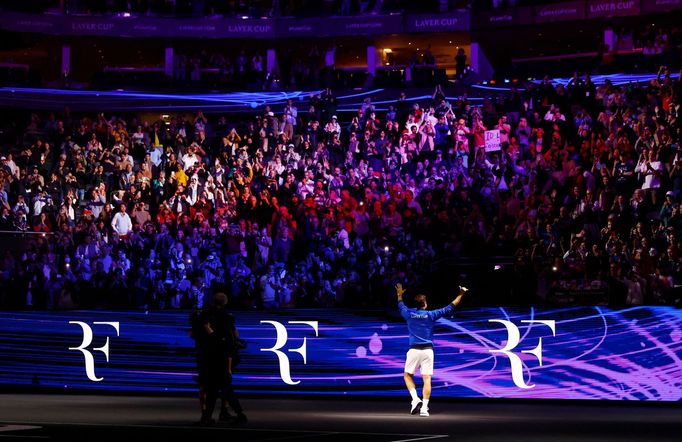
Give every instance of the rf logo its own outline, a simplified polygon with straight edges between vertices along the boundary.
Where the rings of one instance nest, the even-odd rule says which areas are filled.
[[[78,321],[69,321],[69,324],[77,324],[82,328],[83,334],[83,339],[79,347],[70,347],[69,350],[75,350],[79,351],[83,354],[85,361],[86,374],[89,379],[94,382],[98,382],[103,380],[103,377],[97,378],[95,372],[95,367],[93,354],[87,349],[92,342],[93,338],[93,332],[91,327],[86,323]],[[105,355],[107,363],[109,360],[109,337],[107,336],[105,344],[101,347],[92,349],[101,352]],[[93,325],[108,325],[112,327],[116,330],[116,336],[119,336],[120,331],[119,326],[119,322],[93,322]]]
[[[296,385],[301,381],[292,381],[290,371],[290,360],[286,353],[279,350],[284,347],[288,340],[288,333],[286,327],[281,323],[276,321],[262,320],[261,324],[266,323],[272,325],[275,329],[277,334],[277,338],[274,346],[270,348],[260,349],[260,351],[269,351],[275,353],[279,359],[280,375],[282,380],[289,385]],[[292,353],[297,353],[302,356],[304,365],[307,364],[307,338],[304,337],[302,345],[297,348],[287,350]],[[288,321],[288,324],[303,324],[311,327],[315,332],[315,336],[318,336],[318,321]]]
[[[506,345],[501,350],[488,350],[492,353],[502,353],[510,359],[513,381],[516,386],[523,389],[530,389],[535,387],[535,384],[527,385],[523,378],[523,365],[519,356],[512,351],[517,347],[521,339],[519,328],[512,322],[505,320],[489,320],[489,322],[495,322],[504,325],[507,331],[508,336]],[[532,354],[538,359],[540,367],[542,364],[542,338],[539,338],[539,343],[533,350],[522,350],[521,353]],[[552,336],[555,336],[555,320],[523,320],[520,322],[529,324],[540,323],[550,328],[552,332]]]

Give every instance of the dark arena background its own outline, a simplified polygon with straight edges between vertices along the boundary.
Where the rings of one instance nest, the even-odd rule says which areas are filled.
[[[682,0],[117,0],[0,0],[0,440],[93,440],[222,438],[237,441],[536,441],[678,441],[682,432],[682,42]],[[420,368],[415,373],[416,392],[409,392],[405,365],[432,346],[435,354],[430,400]]]

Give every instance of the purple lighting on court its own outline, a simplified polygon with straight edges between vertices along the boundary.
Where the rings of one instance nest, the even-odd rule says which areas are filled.
[[[616,311],[595,307],[578,307],[551,310],[486,308],[459,311],[454,317],[441,319],[435,329],[435,369],[433,379],[434,397],[462,397],[671,401],[682,401],[682,311],[671,307],[639,307]],[[3,386],[35,385],[46,388],[68,384],[69,388],[106,391],[193,391],[195,367],[192,342],[187,335],[186,313],[76,312],[11,313],[0,316],[0,357],[4,361],[0,381]],[[240,335],[248,342],[239,370],[235,372],[235,382],[243,392],[393,396],[405,395],[402,373],[407,349],[407,328],[401,317],[387,318],[384,312],[363,312],[302,309],[276,312],[240,311],[235,312]],[[97,358],[97,373],[106,380],[97,383],[89,382],[84,373],[82,357],[65,349],[81,342],[80,329],[67,326],[70,320],[95,321],[121,321],[121,335],[110,339],[111,363]],[[280,377],[278,358],[263,349],[271,348],[277,338],[270,327],[263,327],[260,321],[319,321],[319,336],[303,328],[289,328],[285,349],[297,349],[306,338],[307,364],[295,353],[289,351],[292,378],[301,382],[297,387],[286,385]],[[508,334],[504,326],[489,320],[506,320],[518,326],[520,342],[512,351],[521,358],[524,382],[535,387],[523,390],[513,383],[509,357],[490,350],[499,350],[507,344]],[[534,355],[522,352],[535,348],[542,338],[542,367]],[[556,336],[543,324],[521,322],[529,320],[555,321]],[[28,323],[32,326],[31,336],[24,334]]]

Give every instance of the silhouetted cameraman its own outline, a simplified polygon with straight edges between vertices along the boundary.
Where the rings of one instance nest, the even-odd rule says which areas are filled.
[[[220,420],[232,420],[236,423],[246,423],[247,419],[232,386],[232,370],[238,359],[238,350],[244,346],[236,329],[234,317],[226,310],[227,296],[223,293],[216,293],[210,306],[196,312],[192,316],[192,333],[196,342],[198,367],[202,413],[200,424],[209,426],[215,422],[212,417],[216,400],[220,394],[222,400]],[[227,404],[238,414],[234,418],[228,413]]]

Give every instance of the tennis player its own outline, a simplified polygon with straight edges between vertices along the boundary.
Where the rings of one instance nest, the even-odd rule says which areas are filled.
[[[417,308],[408,308],[403,301],[403,296],[406,291],[399,282],[395,287],[397,296],[398,304],[401,315],[407,322],[409,334],[409,349],[407,353],[404,372],[404,381],[412,399],[410,411],[413,415],[417,413],[424,417],[429,417],[429,401],[431,393],[431,380],[433,373],[434,362],[433,341],[433,328],[436,321],[440,318],[454,312],[455,307],[460,303],[462,298],[469,289],[460,286],[458,296],[446,307],[435,310],[427,310],[428,305],[426,296],[418,293],[414,298]],[[419,368],[423,381],[423,401],[417,394],[416,387],[413,377],[417,368]]]

